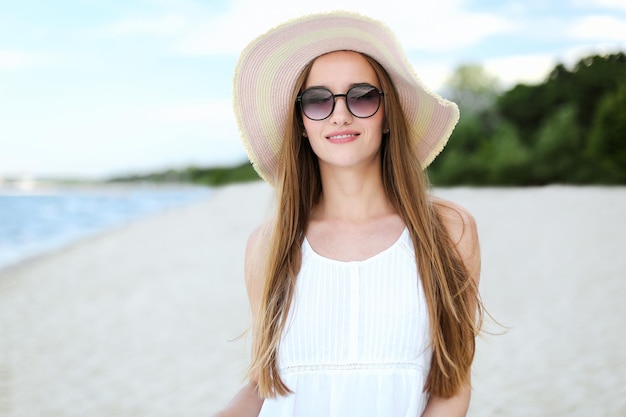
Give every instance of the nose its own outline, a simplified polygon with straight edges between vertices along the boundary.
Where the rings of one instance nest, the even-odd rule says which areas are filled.
[[[352,119],[352,115],[347,106],[347,99],[344,95],[339,97],[335,97],[335,105],[333,111],[331,115],[331,123],[339,125],[343,125],[349,123]]]

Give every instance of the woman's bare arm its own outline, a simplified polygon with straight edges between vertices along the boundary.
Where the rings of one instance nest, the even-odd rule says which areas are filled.
[[[481,260],[479,243],[476,224],[472,215],[464,208],[448,201],[436,199],[435,203],[439,214],[447,229],[453,242],[455,242],[459,253],[470,275],[471,279],[475,281],[477,288],[480,276]],[[469,407],[471,392],[471,386],[469,381],[456,395],[450,398],[431,396],[422,417],[465,417]]]
[[[454,396],[450,398],[444,398],[435,396],[431,396],[422,417],[465,417],[468,411],[471,394],[471,388],[469,382]]]
[[[216,414],[212,417],[258,417],[263,403],[263,398],[259,397],[255,383],[251,381],[240,390],[227,406],[227,407]]]
[[[253,318],[255,320],[261,298],[263,287],[263,277],[262,273],[267,250],[262,240],[267,241],[266,231],[268,227],[261,227],[252,232],[248,240],[245,258],[245,279],[248,296]],[[262,397],[259,396],[256,383],[252,380],[241,389],[224,409],[213,416],[215,417],[258,417],[264,401]]]

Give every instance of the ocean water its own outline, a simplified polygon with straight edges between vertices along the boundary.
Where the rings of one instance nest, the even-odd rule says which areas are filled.
[[[29,258],[61,247],[77,240],[157,212],[209,198],[211,189],[203,187],[171,186],[96,186],[94,187],[61,187],[24,191],[13,189],[0,189],[0,268],[15,264]]]

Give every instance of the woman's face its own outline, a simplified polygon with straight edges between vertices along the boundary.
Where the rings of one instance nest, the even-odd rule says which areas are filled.
[[[383,97],[380,97],[380,107],[371,117],[361,118],[354,116],[347,107],[345,97],[336,97],[334,109],[330,116],[322,120],[312,120],[302,114],[305,131],[312,148],[319,160],[320,168],[335,167],[349,168],[354,167],[365,167],[380,163],[379,155],[384,125]],[[348,90],[356,85],[369,84],[380,90],[380,83],[372,67],[363,56],[356,52],[338,51],[318,57],[313,64],[302,91],[315,87],[323,87],[335,94],[346,94]]]

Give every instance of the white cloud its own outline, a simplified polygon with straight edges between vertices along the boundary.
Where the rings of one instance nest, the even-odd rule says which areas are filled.
[[[622,11],[626,11],[626,2],[623,0],[574,0],[573,3],[576,6],[591,6],[595,7],[608,8],[621,9]]]
[[[95,32],[105,36],[136,35],[169,35],[179,33],[185,27],[186,19],[179,15],[165,15],[163,16],[142,17],[130,18],[108,23],[95,29]]]
[[[578,39],[600,41],[612,41],[619,42],[623,45],[626,44],[626,18],[622,18],[606,15],[592,15],[575,20],[568,25],[567,34],[573,38]]]
[[[451,51],[474,45],[486,38],[510,32],[516,29],[517,25],[506,18],[485,13],[476,13],[465,11],[461,9],[452,9],[448,11],[442,9],[432,13],[427,13],[421,18],[416,21],[402,15],[396,15],[395,19],[389,19],[388,24],[396,34],[403,46],[408,49],[414,49],[437,52]],[[409,12],[409,16],[420,15],[420,10]]]
[[[149,118],[163,122],[174,123],[203,123],[207,124],[211,123],[230,124],[235,125],[232,103],[230,99],[224,99],[220,100],[202,100],[170,105],[151,110]]]
[[[430,90],[440,92],[444,88],[447,81],[453,73],[454,69],[450,63],[438,61],[420,62],[411,61],[411,64],[415,70],[415,71],[421,80]]]
[[[526,55],[515,55],[485,60],[483,66],[487,71],[497,77],[503,88],[509,88],[518,83],[536,84],[544,81],[547,76],[557,63],[556,59],[553,54],[530,54]]]
[[[47,59],[44,55],[31,52],[13,49],[0,50],[0,70],[17,70],[34,67],[47,61]]]
[[[54,107],[45,102],[35,101],[28,112],[14,113],[0,124],[0,141],[4,145],[0,155],[0,174],[31,172],[48,175],[79,175],[98,176],[126,172],[150,171],[192,164],[206,166],[239,163],[245,159],[245,152],[240,141],[230,98],[219,100],[193,100],[174,102],[100,102],[98,107],[88,99],[67,101],[60,98]]]
[[[191,31],[178,43],[178,52],[185,54],[238,54],[245,45],[254,38],[272,27],[285,21],[305,14],[340,9],[358,12],[383,21],[393,30],[405,48],[434,51],[449,50],[464,47],[478,42],[486,37],[511,31],[516,27],[515,23],[497,14],[470,12],[464,9],[465,0],[441,0],[435,3],[429,2],[417,2],[409,3],[403,0],[387,0],[382,8],[379,1],[353,0],[320,0],[314,3],[294,2],[290,0],[278,0],[273,3],[271,10],[265,2],[246,0],[231,1],[231,7],[224,13],[215,15]]]

